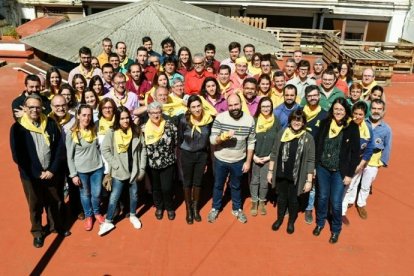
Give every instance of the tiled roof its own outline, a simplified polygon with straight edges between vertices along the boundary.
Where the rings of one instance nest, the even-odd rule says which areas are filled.
[[[63,16],[57,15],[45,15],[45,16],[38,18],[34,19],[19,26],[16,30],[21,37],[24,37],[35,34],[48,28],[67,21],[67,18]]]
[[[177,0],[144,0],[122,6],[59,25],[20,40],[25,43],[42,51],[63,59],[74,62],[78,62],[78,51],[80,47],[85,46],[91,48],[94,55],[98,55],[101,51],[101,40],[106,37],[111,38],[114,44],[118,41],[124,41],[128,47],[128,56],[135,57],[135,51],[142,43],[142,36],[150,36],[154,43],[154,50],[160,51],[160,42],[167,37],[171,37],[176,43],[176,49],[182,46],[188,46],[194,53],[203,52],[205,43],[213,43],[217,47],[217,59],[222,59],[228,57],[228,44],[233,41],[238,41],[243,45],[249,43],[254,44],[258,52],[265,53],[273,53],[280,50],[281,46],[274,36],[265,31],[237,22],[229,18]]]

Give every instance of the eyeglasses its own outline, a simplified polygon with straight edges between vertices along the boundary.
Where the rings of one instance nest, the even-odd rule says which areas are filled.
[[[373,77],[373,75],[363,75],[363,77]]]
[[[193,62],[194,67],[195,66],[199,66],[204,65],[204,62],[201,62],[197,63]]]
[[[163,112],[159,111],[153,111],[148,113],[151,115],[159,115]]]
[[[101,108],[104,110],[111,110],[114,108],[111,106],[105,106]]]
[[[114,82],[115,85],[125,85],[126,83],[126,81],[122,81],[118,82]]]
[[[316,95],[306,95],[306,98],[315,98],[319,97],[319,94],[314,94]]]
[[[53,105],[53,107],[55,107],[57,109],[61,108],[63,108],[61,109],[66,108],[66,104],[62,105]]]
[[[30,110],[40,110],[43,108],[40,106],[25,106]]]
[[[261,108],[271,108],[271,106],[269,105],[262,105]]]

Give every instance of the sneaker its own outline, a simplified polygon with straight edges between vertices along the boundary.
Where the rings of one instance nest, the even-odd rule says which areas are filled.
[[[213,208],[213,210],[212,208],[208,215],[208,222],[212,223],[215,222],[216,218],[217,219],[219,211]]]
[[[132,224],[134,228],[139,229],[142,227],[142,224],[138,217],[137,217],[134,215],[130,215],[129,219]]]
[[[313,223],[313,219],[312,210],[305,210],[305,221],[307,224],[311,224]]]
[[[101,224],[103,224],[105,221],[104,217],[100,214],[96,214],[98,215],[95,215],[95,219]]]
[[[359,215],[362,219],[367,219],[367,212],[365,208],[366,207],[361,207],[357,206],[357,210]]]
[[[349,225],[350,223],[349,219],[344,215],[343,217],[342,215],[342,223],[345,225]]]
[[[238,221],[242,222],[240,223],[245,223],[247,222],[247,218],[244,213],[242,209],[238,209],[240,210],[232,210],[232,214],[236,217],[237,217]]]
[[[92,230],[93,222],[92,217],[86,217],[84,223],[84,227],[86,231],[90,231]]]
[[[110,223],[112,222],[106,222],[106,221],[100,225],[100,229],[99,230],[98,235],[101,236],[107,233],[113,229],[115,228],[114,224]]]

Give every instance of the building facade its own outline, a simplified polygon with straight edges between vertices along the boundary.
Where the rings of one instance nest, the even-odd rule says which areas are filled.
[[[405,25],[411,22],[410,17],[411,0],[390,0],[386,1],[372,0],[330,0],[284,1],[280,0],[270,1],[253,0],[247,1],[231,1],[205,0],[203,1],[183,1],[215,12],[227,16],[267,17],[267,27],[280,27],[326,29],[333,29],[340,30],[344,39],[357,40],[397,42],[403,35]],[[13,24],[20,24],[25,21],[39,17],[47,13],[63,14],[72,20],[84,16],[106,10],[127,3],[143,1],[143,0],[51,0],[17,0],[20,7],[20,13]]]

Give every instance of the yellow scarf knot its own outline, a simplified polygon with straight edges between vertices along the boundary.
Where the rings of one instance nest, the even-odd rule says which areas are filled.
[[[26,113],[24,113],[20,121],[20,125],[24,127],[26,130],[37,133],[42,134],[45,139],[47,145],[50,145],[50,137],[46,130],[47,123],[47,119],[46,115],[42,114],[40,114],[40,124],[39,126],[35,126]]]
[[[261,114],[259,114],[258,119],[256,125],[256,133],[265,132],[268,130],[273,126],[274,122],[274,117],[272,113],[271,116],[268,117],[270,118],[266,118]]]
[[[192,129],[191,135],[193,138],[194,132],[195,131],[199,131],[197,132],[201,133],[201,131],[200,127],[210,124],[213,120],[212,116],[209,114],[204,114],[204,115],[199,122],[195,120],[193,115],[190,115],[190,120],[193,126]]]
[[[145,134],[144,139],[145,137],[145,142],[147,145],[157,143],[155,142],[159,141],[164,133],[164,132],[166,121],[163,119],[162,118],[159,126],[156,126],[150,119],[145,125]]]
[[[114,132],[114,138],[118,153],[122,153],[127,152],[128,149],[131,141],[132,139],[132,131],[130,126],[125,134],[125,132],[123,130],[119,129],[115,131]]]
[[[302,130],[297,133],[294,133],[290,127],[289,127],[285,129],[281,139],[281,142],[288,142],[296,138],[300,138],[305,132],[305,130]]]

